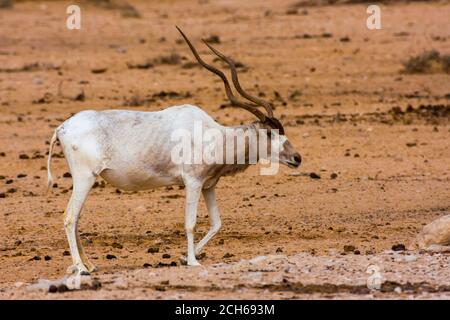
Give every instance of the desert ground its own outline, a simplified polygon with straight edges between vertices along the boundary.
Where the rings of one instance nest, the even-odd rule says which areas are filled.
[[[450,75],[445,72],[405,73],[404,61],[431,49],[450,55],[450,1],[397,2],[381,4],[382,30],[369,30],[366,26],[367,4],[303,5],[301,1],[169,1],[130,1],[136,10],[111,5],[108,1],[80,2],[82,18],[80,31],[66,29],[68,1],[20,1],[0,13],[0,299],[144,298],[157,299],[260,298],[266,299],[355,298],[450,298],[449,254],[418,251],[413,241],[424,225],[450,212]],[[225,69],[200,42],[203,37],[242,64],[239,69],[241,83],[248,91],[272,102],[289,138],[304,159],[299,169],[281,168],[276,176],[261,176],[257,165],[236,176],[222,178],[217,188],[223,228],[206,247],[199,267],[181,266],[179,258],[187,251],[184,224],[184,190],[178,187],[127,193],[98,180],[82,212],[79,229],[87,254],[99,269],[90,276],[102,285],[90,289],[56,293],[32,289],[39,280],[63,278],[71,261],[62,218],[70,196],[72,181],[61,149],[57,145],[53,168],[55,183],[52,194],[46,195],[46,156],[50,139],[57,125],[81,110],[127,109],[153,112],[173,105],[192,104],[199,106],[223,125],[237,125],[255,120],[250,113],[229,106],[220,80],[197,65],[174,25],[182,26],[208,62]],[[367,268],[375,263],[382,269],[386,281],[380,290],[367,290]],[[202,199],[196,232],[197,241],[207,232],[209,225],[206,208]]]

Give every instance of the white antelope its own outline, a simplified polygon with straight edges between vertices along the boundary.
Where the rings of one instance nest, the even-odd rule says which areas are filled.
[[[291,167],[299,167],[301,158],[286,137],[281,123],[275,118],[270,103],[248,94],[239,85],[234,62],[207,44],[210,49],[230,66],[234,85],[239,93],[253,103],[241,102],[233,94],[226,76],[219,70],[205,63],[199,56],[196,50],[181,30],[177,27],[200,64],[223,79],[227,96],[234,106],[241,107],[255,115],[260,120],[240,127],[226,127],[219,124],[200,108],[190,105],[175,106],[156,112],[143,112],[120,110],[94,111],[90,110],[80,112],[64,122],[57,128],[51,140],[48,161],[48,183],[49,189],[53,184],[50,166],[54,145],[59,140],[73,178],[73,191],[64,216],[64,225],[68,240],[73,263],[70,272],[87,273],[95,270],[95,266],[88,260],[81,243],[77,230],[79,216],[88,194],[98,175],[110,184],[122,190],[143,190],[172,185],[185,186],[186,193],[185,224],[187,239],[187,264],[191,266],[199,265],[196,258],[205,245],[220,230],[221,222],[215,194],[215,187],[220,177],[245,170],[250,164],[228,164],[224,163],[200,164],[176,164],[171,159],[171,152],[176,145],[171,140],[171,134],[174,130],[181,129],[192,131],[195,122],[201,122],[204,129],[213,128],[225,134],[225,130],[241,130],[255,132],[259,129],[278,130],[280,135],[270,134],[265,137],[268,149],[279,147],[280,151],[277,155],[271,153],[267,160],[278,161]],[[209,231],[201,241],[194,245],[194,231],[200,194],[204,197],[208,211],[211,225]],[[259,146],[246,144],[243,150],[234,149],[235,156],[243,155],[247,159],[249,153]],[[257,109],[259,105],[267,110],[267,115]]]

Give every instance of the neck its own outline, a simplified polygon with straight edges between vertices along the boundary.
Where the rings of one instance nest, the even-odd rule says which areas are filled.
[[[222,175],[228,175],[237,173],[246,169],[252,164],[256,164],[259,159],[258,151],[259,139],[258,131],[259,127],[259,123],[252,123],[243,125],[230,127],[225,127],[223,134],[223,150],[224,161],[222,167]]]

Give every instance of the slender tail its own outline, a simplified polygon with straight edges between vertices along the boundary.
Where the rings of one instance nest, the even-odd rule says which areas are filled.
[[[47,195],[52,189],[53,183],[53,179],[51,171],[51,162],[54,146],[56,142],[58,139],[57,135],[57,131],[56,129],[51,139],[50,144],[48,159],[47,166],[47,176],[48,180],[47,191]]]

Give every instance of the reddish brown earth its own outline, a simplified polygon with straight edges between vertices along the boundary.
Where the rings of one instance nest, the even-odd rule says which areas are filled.
[[[230,108],[220,108],[226,101],[221,82],[208,72],[189,64],[193,58],[174,27],[180,25],[200,47],[200,39],[218,35],[221,43],[215,45],[245,65],[240,82],[253,93],[263,92],[276,106],[275,112],[285,125],[288,137],[302,155],[304,164],[297,170],[282,167],[276,176],[259,176],[258,166],[234,177],[223,178],[218,187],[218,198],[222,214],[223,229],[207,246],[201,263],[207,267],[219,263],[235,264],[241,260],[278,253],[298,260],[298,254],[305,254],[318,266],[332,253],[364,274],[368,265],[357,259],[370,260],[399,243],[413,250],[411,243],[424,224],[450,212],[450,144],[449,75],[444,73],[411,75],[402,73],[402,61],[429,48],[450,54],[449,2],[416,2],[382,6],[382,30],[370,31],[365,27],[366,5],[318,6],[299,10],[299,14],[287,14],[291,1],[197,1],[133,2],[142,18],[122,18],[120,11],[82,4],[82,30],[70,31],[65,28],[67,2],[17,3],[13,9],[0,10],[0,195],[0,298],[55,298],[51,294],[28,292],[16,282],[31,283],[41,279],[61,279],[71,262],[63,226],[63,213],[70,194],[71,179],[62,177],[68,170],[64,158],[55,158],[54,169],[57,185],[52,195],[45,197],[47,145],[55,127],[74,113],[87,109],[107,109],[158,110],[172,105],[188,103],[200,106],[221,123],[230,125],[253,120],[250,114]],[[142,269],[163,281],[167,273],[191,275],[201,271],[179,266],[179,258],[186,250],[183,222],[183,191],[177,188],[134,193],[117,193],[113,187],[101,185],[90,194],[80,222],[80,232],[87,252],[100,270],[95,275],[105,282],[113,276],[137,272]],[[146,287],[143,295],[138,282],[125,294],[118,294],[106,282],[101,290],[64,293],[61,298],[105,298],[124,297],[175,298],[246,297],[279,298],[280,287],[268,291],[256,286],[245,294],[239,290],[240,276],[229,280],[237,286],[223,291],[174,286],[159,290],[153,284]],[[438,272],[448,267],[448,257],[445,253],[435,261],[443,269],[433,269],[433,285],[447,285],[448,275]],[[293,298],[345,297],[346,290],[329,293],[294,290]],[[209,228],[203,201],[200,208],[196,239],[200,238]],[[161,64],[159,57],[179,54],[182,60],[168,59],[174,64]],[[126,65],[141,64],[153,60],[154,67],[147,69],[133,69]],[[354,246],[361,257],[350,258],[354,249],[344,251],[344,246]],[[305,282],[301,268],[295,273],[295,282]],[[406,272],[405,263],[394,264],[390,267]],[[146,253],[150,247],[159,247],[159,253]],[[178,266],[157,268],[158,264],[173,263]],[[319,174],[322,179],[310,179],[311,171]],[[208,61],[213,61],[207,50],[201,49]],[[317,284],[324,282],[318,269]],[[163,95],[172,91],[178,95]]]

